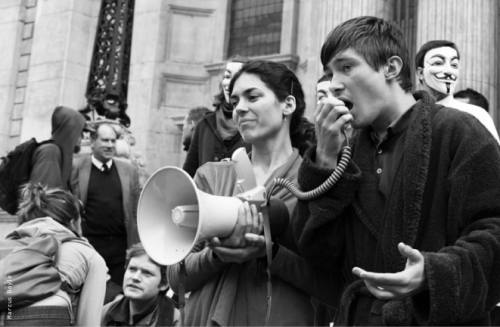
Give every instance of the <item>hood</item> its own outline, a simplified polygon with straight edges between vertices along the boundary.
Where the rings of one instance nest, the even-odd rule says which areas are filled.
[[[74,149],[85,125],[85,118],[77,111],[67,107],[59,106],[54,111],[52,118],[52,135],[51,140],[61,148],[62,152],[63,160],[62,173],[61,171],[63,185],[66,187],[69,183],[71,172]]]
[[[38,218],[25,223],[20,226],[10,233],[4,238],[9,239],[16,239],[28,237],[39,237],[48,235],[63,234],[69,234],[74,235],[71,231],[53,219],[49,217],[43,218]]]

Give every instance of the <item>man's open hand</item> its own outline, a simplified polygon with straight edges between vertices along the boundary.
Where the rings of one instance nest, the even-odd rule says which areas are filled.
[[[369,291],[376,297],[383,300],[399,299],[403,299],[421,292],[428,289],[427,279],[425,274],[424,259],[421,253],[417,250],[403,243],[398,243],[398,249],[401,254],[407,258],[405,270],[397,273],[378,273],[368,272],[358,267],[353,268],[353,273],[363,279]]]

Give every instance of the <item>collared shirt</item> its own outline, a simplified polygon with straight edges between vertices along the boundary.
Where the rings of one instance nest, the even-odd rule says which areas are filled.
[[[103,168],[104,163],[103,163],[94,157],[94,155],[92,155],[91,158],[91,160],[94,166],[100,170],[102,171],[103,170],[102,166]],[[109,170],[111,168],[113,163],[112,158],[105,163],[108,167]]]
[[[370,134],[372,141],[375,146],[374,158],[376,173],[379,179],[379,190],[387,200],[389,197],[393,181],[404,152],[404,145],[408,126],[409,126],[411,114],[413,110],[414,105],[388,127],[386,135],[380,140],[376,132],[372,130]]]

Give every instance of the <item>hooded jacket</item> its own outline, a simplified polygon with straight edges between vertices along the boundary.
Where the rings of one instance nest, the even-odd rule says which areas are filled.
[[[102,310],[106,283],[106,266],[102,257],[94,250],[90,244],[84,244],[70,241],[62,244],[58,261],[58,268],[61,280],[67,284],[68,290],[74,290],[70,295],[73,305],[73,312],[76,317],[76,326],[98,326],[100,322],[100,318]],[[6,236],[7,239],[19,239],[31,237],[44,237],[53,235],[64,234],[74,235],[71,231],[50,217],[34,219],[23,224]]]
[[[418,92],[414,96],[420,100],[414,107],[405,139],[403,156],[396,172],[388,198],[384,200],[379,191],[374,160],[375,147],[367,129],[361,130],[354,141],[352,160],[336,185],[324,195],[310,202],[298,201],[292,222],[295,238],[302,255],[318,266],[329,269],[341,279],[331,290],[332,296],[342,296],[338,315],[335,320],[335,325],[489,325],[489,312],[500,300],[500,261],[498,255],[500,247],[500,147],[491,134],[471,115],[435,104],[434,99],[424,92]],[[362,281],[352,273],[352,268],[357,266],[368,271],[387,273],[393,273],[405,270],[406,259],[398,252],[398,242],[403,242],[420,251],[424,257],[425,273],[429,289],[401,300],[380,300],[371,295]],[[320,185],[332,172],[314,165],[315,148],[307,151],[300,169],[298,181],[302,190],[308,191]]]
[[[54,188],[59,187],[67,190],[70,189],[70,181],[72,166],[73,153],[85,125],[85,119],[78,111],[65,107],[59,106],[54,111],[52,118],[52,134],[51,139],[54,143],[45,144],[38,147],[34,152],[32,158],[32,169],[30,177],[30,181],[34,183],[40,183],[50,188]]]

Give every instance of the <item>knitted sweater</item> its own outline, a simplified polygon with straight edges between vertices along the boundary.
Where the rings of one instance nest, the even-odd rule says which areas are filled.
[[[489,312],[500,300],[500,218],[500,148],[491,134],[472,116],[457,110],[440,106],[425,92],[419,92],[414,95],[420,101],[416,104],[406,136],[404,154],[395,176],[389,196],[386,201],[378,191],[378,183],[373,159],[374,147],[367,130],[361,130],[354,141],[353,158],[341,179],[326,195],[309,202],[298,201],[292,220],[295,238],[302,255],[318,266],[330,269],[341,281],[331,289],[332,294],[342,295],[339,313],[335,321],[335,325],[489,325]],[[369,271],[393,273],[404,270],[406,261],[397,250],[398,242],[404,242],[423,253],[429,290],[402,300],[383,301],[374,298],[361,281],[350,271],[357,266]],[[303,190],[310,190],[321,184],[332,172],[314,165],[315,148],[306,153],[299,172],[299,184]]]

